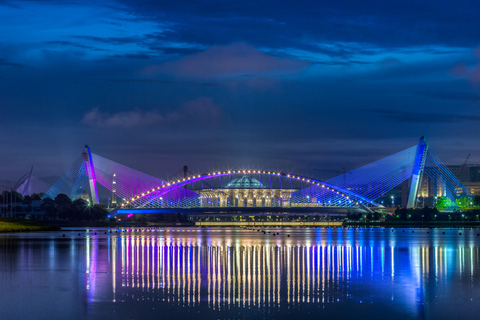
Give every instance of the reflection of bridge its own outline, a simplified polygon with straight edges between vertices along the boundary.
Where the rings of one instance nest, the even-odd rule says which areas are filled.
[[[407,207],[415,207],[422,182],[429,184],[428,189],[437,197],[444,197],[452,208],[456,206],[456,199],[470,195],[466,188],[430,150],[422,137],[419,144],[377,161],[328,180],[324,181],[284,172],[257,170],[225,170],[189,176],[168,182],[127,167],[92,153],[87,146],[82,155],[51,189],[43,196],[53,198],[60,193],[64,193],[73,198],[89,196],[94,204],[98,202],[97,186],[110,194],[114,206],[119,204],[118,213],[177,212],[210,212],[214,214],[245,211],[252,212],[268,211],[275,212],[295,212],[302,211],[319,212],[323,210],[346,209],[356,211],[368,211],[375,207],[382,207],[379,199],[402,183],[408,187]]]

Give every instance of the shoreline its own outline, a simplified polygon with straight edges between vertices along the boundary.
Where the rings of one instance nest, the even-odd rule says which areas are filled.
[[[480,222],[476,221],[475,222],[459,221],[452,222],[434,221],[424,222],[418,221],[414,222],[402,221],[395,222],[344,222],[343,225],[345,227],[373,227],[396,228],[474,228],[480,228]]]
[[[155,228],[178,227],[200,228],[209,227],[248,227],[271,228],[348,228],[389,228],[393,229],[410,228],[429,228],[444,229],[455,228],[459,229],[472,228],[480,228],[480,221],[459,221],[451,222],[437,221],[421,222],[417,221],[413,222],[406,221],[388,222],[352,222],[345,221],[341,222],[326,221],[322,222],[262,222],[207,222],[185,223],[119,223],[107,221],[90,222],[58,221],[41,221],[43,222],[5,219],[0,219],[0,233],[25,232],[48,231],[59,231],[68,228],[114,228],[118,229],[139,228]]]
[[[40,223],[36,222],[26,221],[6,221],[0,220],[0,233],[26,232],[49,231],[57,231],[61,230],[61,227],[57,226]]]

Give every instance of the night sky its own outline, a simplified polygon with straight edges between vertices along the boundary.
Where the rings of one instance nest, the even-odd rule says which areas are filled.
[[[479,0],[433,1],[388,0],[368,1],[182,1],[4,1],[0,2],[0,180],[16,181],[34,165],[36,177],[59,176],[79,157],[86,143],[97,154],[164,179],[186,164],[195,172],[239,168],[282,170],[325,179],[331,176],[311,169],[349,170],[414,145],[423,134],[435,153],[447,164],[462,163],[470,152],[470,163],[480,163],[480,4]]]

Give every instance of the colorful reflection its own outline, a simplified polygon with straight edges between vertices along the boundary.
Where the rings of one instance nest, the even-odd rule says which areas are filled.
[[[369,233],[356,230],[333,230],[325,229],[295,234],[288,238],[280,236],[273,240],[262,235],[234,230],[181,230],[172,229],[163,231],[120,233],[109,236],[103,255],[108,255],[111,274],[111,294],[101,293],[103,297],[110,296],[113,303],[147,300],[177,308],[201,309],[207,307],[211,310],[257,309],[277,311],[308,308],[320,309],[330,305],[376,304],[399,309],[408,316],[417,317],[422,315],[436,297],[432,291],[445,289],[459,281],[464,285],[472,286],[480,284],[480,260],[479,243],[472,231],[470,236],[445,240],[438,235],[389,234],[382,230],[374,230]],[[97,301],[99,297],[92,293],[94,279],[91,274],[97,259],[102,253],[92,253],[101,247],[87,241],[87,260],[88,296],[91,301]],[[105,291],[104,283],[99,285]]]

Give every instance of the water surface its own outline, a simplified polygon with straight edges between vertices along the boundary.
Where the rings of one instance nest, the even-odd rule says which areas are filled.
[[[237,228],[163,228],[152,230],[118,232],[114,229],[73,229],[55,232],[0,234],[0,319],[289,319],[300,317],[304,319],[336,318],[385,319],[477,319],[480,308],[480,238],[478,229],[394,229],[268,228],[265,233]]]

